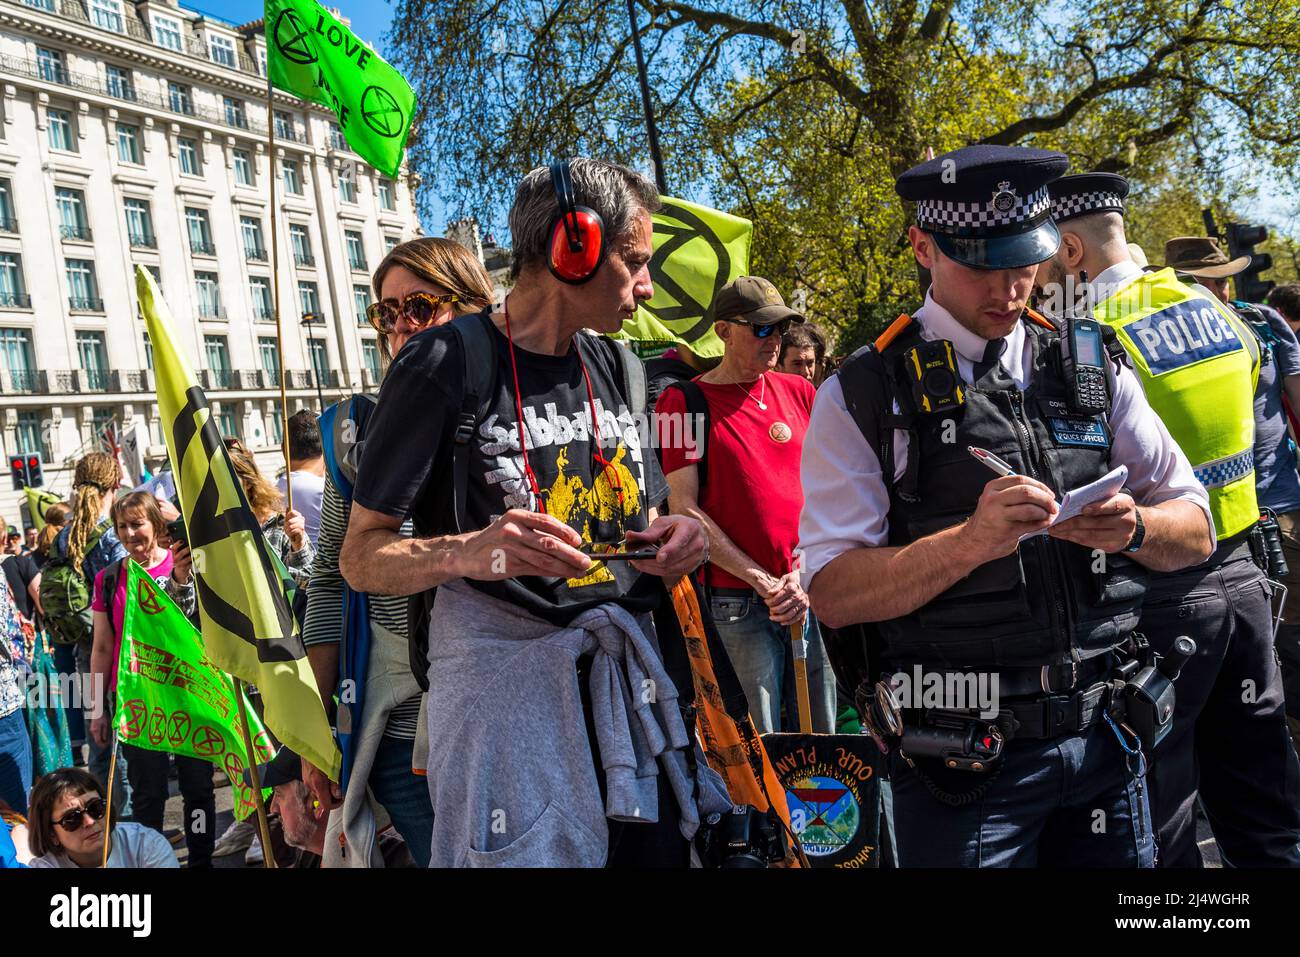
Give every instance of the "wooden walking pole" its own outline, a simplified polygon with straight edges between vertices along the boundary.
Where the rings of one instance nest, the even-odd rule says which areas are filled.
[[[265,868],[272,869],[277,867],[271,845],[268,816],[263,798],[257,756],[254,750],[246,712],[243,684],[241,680],[232,675],[236,699],[245,747],[247,763],[254,795]]]
[[[270,227],[272,250],[272,292],[279,363],[282,449],[286,465],[286,513],[293,508],[292,484],[289,477],[290,467],[286,379],[286,368],[280,307],[280,283],[276,196],[276,181],[279,174],[275,153],[273,91],[268,69],[267,85],[268,165]]]
[[[108,771],[107,790],[103,852],[101,867],[106,868],[110,850],[112,830],[113,812],[112,803],[113,789],[119,745],[115,723],[111,730],[109,745],[111,749],[110,765]]]
[[[807,617],[805,616],[790,626],[790,633],[793,645],[793,661],[800,732],[806,734],[813,732],[807,668],[807,645],[804,639]]]

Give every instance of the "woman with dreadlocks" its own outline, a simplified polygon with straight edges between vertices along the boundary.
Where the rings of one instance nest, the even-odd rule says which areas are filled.
[[[77,462],[74,473],[72,514],[49,550],[51,564],[64,560],[74,574],[80,575],[89,596],[96,574],[128,555],[115,532],[110,513],[121,482],[121,467],[112,455],[92,451]],[[86,694],[91,674],[90,654],[92,645],[91,635],[76,644],[76,664],[83,693],[82,701],[86,727],[90,727],[96,707],[107,707],[105,689],[90,689],[92,693]],[[118,817],[131,817],[131,793],[123,757],[119,750],[113,787],[114,809]],[[92,735],[87,734],[89,770],[106,786],[112,757],[109,744],[99,745]],[[115,736],[110,745],[117,747]]]

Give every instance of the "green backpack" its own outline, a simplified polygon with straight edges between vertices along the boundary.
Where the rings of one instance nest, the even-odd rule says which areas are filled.
[[[62,645],[74,645],[82,641],[93,642],[93,613],[91,609],[91,587],[80,569],[74,567],[57,540],[51,545],[49,558],[42,570],[39,591],[46,627],[53,642]],[[93,550],[102,536],[111,526],[107,519],[102,519],[93,532],[86,545],[84,555]]]

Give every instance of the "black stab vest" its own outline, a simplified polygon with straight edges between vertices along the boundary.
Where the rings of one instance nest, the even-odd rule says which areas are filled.
[[[984,487],[995,475],[968,453],[968,446],[979,446],[999,456],[1019,472],[1044,482],[1060,497],[1069,490],[1098,479],[1110,471],[1111,430],[1106,416],[1084,416],[1069,410],[1058,333],[1026,319],[1023,324],[1032,347],[1032,369],[1028,389],[989,390],[968,386],[964,406],[947,412],[918,413],[901,364],[907,351],[921,342],[920,327],[913,323],[882,351],[863,349],[848,361],[869,364],[842,378],[847,405],[880,457],[889,492],[889,545],[901,546],[966,520],[974,511]],[[885,661],[965,668],[1040,666],[1096,656],[1122,640],[1136,627],[1146,586],[1146,569],[1124,554],[1095,555],[1089,548],[1043,535],[1024,541],[1015,553],[985,564],[911,614],[879,623]],[[899,427],[907,437],[910,479],[894,480],[893,436]],[[874,441],[864,424],[864,409],[875,410],[881,424]],[[900,413],[894,416],[888,398],[898,401]],[[886,392],[876,389],[882,376]]]

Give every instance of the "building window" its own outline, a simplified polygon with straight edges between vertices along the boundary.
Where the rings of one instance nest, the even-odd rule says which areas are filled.
[[[119,0],[90,0],[91,14],[92,20],[96,26],[120,33],[124,33],[124,24]]]
[[[244,101],[226,95],[223,100],[225,119],[227,125],[246,129],[248,125]]]
[[[185,207],[185,216],[191,251],[198,254],[213,255],[215,251],[212,240],[209,218],[207,210],[190,207]]]
[[[30,330],[13,328],[0,328],[0,362],[3,362],[10,386],[15,391],[29,392],[35,390],[37,377]]]
[[[71,152],[75,151],[73,139],[71,117],[69,111],[50,108],[48,112],[48,142],[51,149]]]
[[[209,319],[218,319],[223,318],[220,299],[217,274],[210,272],[195,272],[196,295],[199,317]]]
[[[29,308],[30,298],[26,292],[21,263],[20,253],[0,253],[0,307],[10,307]]]
[[[318,383],[323,384],[327,383],[329,369],[327,351],[324,339],[309,336],[308,343],[313,369]]]
[[[55,12],[54,0],[24,0],[25,5],[34,8],[44,10],[51,12]]]
[[[276,137],[283,139],[296,140],[297,138],[292,116],[289,113],[281,111],[274,111],[274,133]]]
[[[289,228],[290,240],[295,262],[298,266],[313,266],[315,262],[306,225],[290,224]]]
[[[146,200],[135,198],[128,198],[123,201],[129,245],[134,248],[156,248],[156,241],[152,226],[150,203]]]
[[[76,331],[76,342],[81,368],[85,374],[85,380],[88,388],[100,390],[108,388],[108,372],[104,336],[103,332]]]
[[[269,280],[264,277],[250,277],[250,290],[253,307],[253,315],[256,320],[270,320],[274,318],[272,296]]]
[[[106,87],[109,95],[122,99],[133,101],[137,99],[135,90],[133,85],[131,71],[125,68],[109,65],[106,69]]]
[[[231,376],[230,362],[226,337],[220,336],[206,335],[204,339],[205,352],[208,365],[217,388],[229,388]]]
[[[37,47],[37,61],[40,78],[44,81],[67,85],[69,81],[63,51]]]
[[[372,379],[376,381],[380,378],[380,359],[379,352],[376,341],[372,339],[364,339],[362,342],[362,350],[363,360],[366,367],[371,373]]]
[[[253,186],[254,184],[251,156],[247,150],[235,149],[233,153],[233,163],[236,181],[237,185]]]
[[[178,20],[165,16],[154,14],[152,19],[153,25],[153,35],[156,43],[162,47],[181,52],[183,46],[181,28]]]
[[[313,314],[320,315],[320,306],[316,282],[299,282],[298,287],[302,315]]]
[[[140,135],[139,127],[119,122],[116,126],[117,149],[119,162],[141,166]]]
[[[274,444],[279,445],[283,445],[283,427],[280,408],[276,407],[270,412],[271,428],[271,432]]]
[[[301,195],[302,189],[298,162],[294,160],[282,160],[283,182],[286,193]]]
[[[233,68],[237,65],[233,40],[223,36],[209,35],[209,42],[210,57],[213,62]]]
[[[369,288],[363,285],[353,285],[354,304],[357,314],[357,324],[360,326],[369,326],[369,321],[366,314],[366,311],[370,301]]]
[[[267,388],[277,386],[280,378],[280,370],[279,353],[277,341],[274,337],[259,337],[258,341],[260,358],[262,367],[268,378]]]
[[[240,217],[240,223],[246,258],[247,260],[265,262],[267,258],[266,250],[264,244],[261,223],[259,219],[252,217]]]
[[[345,231],[345,244],[350,267],[352,270],[366,271],[367,267],[361,234],[354,231]]]
[[[395,210],[394,191],[393,184],[386,180],[382,179],[378,181],[377,190],[378,198],[381,209],[389,211]]]
[[[11,183],[9,179],[0,179],[0,232],[16,233],[18,230],[12,202]]]
[[[198,145],[196,139],[185,137],[177,137],[180,170],[184,175],[201,176],[201,166],[198,149]]]
[[[93,262],[89,260],[68,259],[64,268],[69,288],[69,300],[70,308],[75,311],[102,311],[102,301],[99,297]]]
[[[341,201],[349,203],[356,203],[356,185],[350,165],[341,170],[338,178],[339,184],[339,192]]]
[[[60,236],[65,239],[91,240],[91,233],[87,223],[83,193],[79,190],[64,188],[56,188],[55,193],[60,219]]]
[[[146,368],[152,370],[154,367],[152,343],[146,330],[142,335],[146,364]]]
[[[194,111],[191,88],[187,85],[168,80],[168,98],[169,108],[174,112],[190,115],[194,115]]]
[[[331,122],[330,127],[329,141],[331,147],[337,150],[349,150],[348,144],[337,123]]]
[[[385,255],[392,251],[400,242],[400,238],[389,235],[384,235],[384,243]]]
[[[19,410],[18,415],[16,433],[16,453],[21,454],[39,454],[48,461],[52,458],[51,449],[44,443],[45,436],[41,427],[41,412],[37,410]]]

